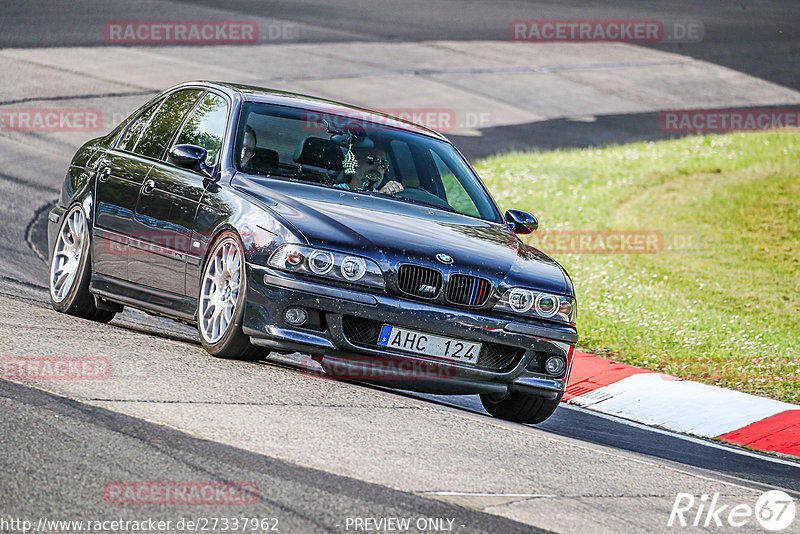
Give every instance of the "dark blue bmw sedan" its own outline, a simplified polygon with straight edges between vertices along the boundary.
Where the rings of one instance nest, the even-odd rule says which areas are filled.
[[[379,113],[313,97],[225,83],[191,82],[168,89],[140,108],[105,137],[91,140],[78,150],[67,171],[58,205],[49,213],[51,303],[57,311],[104,322],[128,306],[196,325],[204,348],[222,358],[261,359],[268,351],[308,353],[330,377],[371,382],[398,388],[441,394],[479,394],[490,414],[518,422],[539,423],[551,415],[563,395],[577,338],[574,291],[570,278],[560,264],[516,237],[537,230],[537,218],[518,209],[502,213],[473,169],[447,139],[423,127]]]

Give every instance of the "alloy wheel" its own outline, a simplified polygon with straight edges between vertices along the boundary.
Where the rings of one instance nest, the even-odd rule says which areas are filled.
[[[50,275],[50,289],[52,298],[56,302],[61,302],[66,297],[75,281],[81,262],[84,249],[84,242],[87,238],[87,229],[85,216],[79,207],[75,207],[67,215],[59,231],[54,249]]]
[[[226,332],[235,315],[239,294],[241,279],[241,261],[242,255],[237,242],[232,238],[226,238],[217,243],[207,263],[202,281],[198,313],[199,329],[206,342],[212,344],[218,342]]]

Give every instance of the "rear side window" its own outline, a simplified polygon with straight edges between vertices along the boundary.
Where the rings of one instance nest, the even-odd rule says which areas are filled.
[[[163,100],[164,99],[160,99],[144,112],[130,124],[121,138],[118,145],[119,150],[133,151],[134,148],[142,132],[150,121],[152,117],[158,109]]]
[[[137,154],[155,159],[161,159],[168,145],[172,139],[186,114],[193,106],[203,91],[198,89],[177,91],[168,97],[164,103],[153,116],[151,121],[142,134],[139,141],[133,151]]]
[[[209,152],[205,163],[210,166],[216,165],[226,129],[228,112],[228,105],[222,97],[209,92],[202,100],[191,114],[175,144],[189,144],[203,147]]]

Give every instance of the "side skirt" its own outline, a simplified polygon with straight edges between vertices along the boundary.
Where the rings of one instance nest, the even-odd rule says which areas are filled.
[[[196,324],[197,299],[142,286],[123,280],[98,274],[93,274],[88,291],[97,296],[112,302],[142,310],[148,313],[168,317],[192,324]]]

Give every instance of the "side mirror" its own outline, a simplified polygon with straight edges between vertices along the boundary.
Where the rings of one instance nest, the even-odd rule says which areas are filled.
[[[189,144],[180,144],[171,148],[168,155],[168,160],[177,166],[197,171],[202,173],[211,178],[213,168],[206,165],[205,161],[207,157],[207,149],[198,146]]]
[[[525,211],[512,209],[505,212],[505,220],[512,231],[516,234],[528,234],[538,230],[538,221],[536,217]]]

